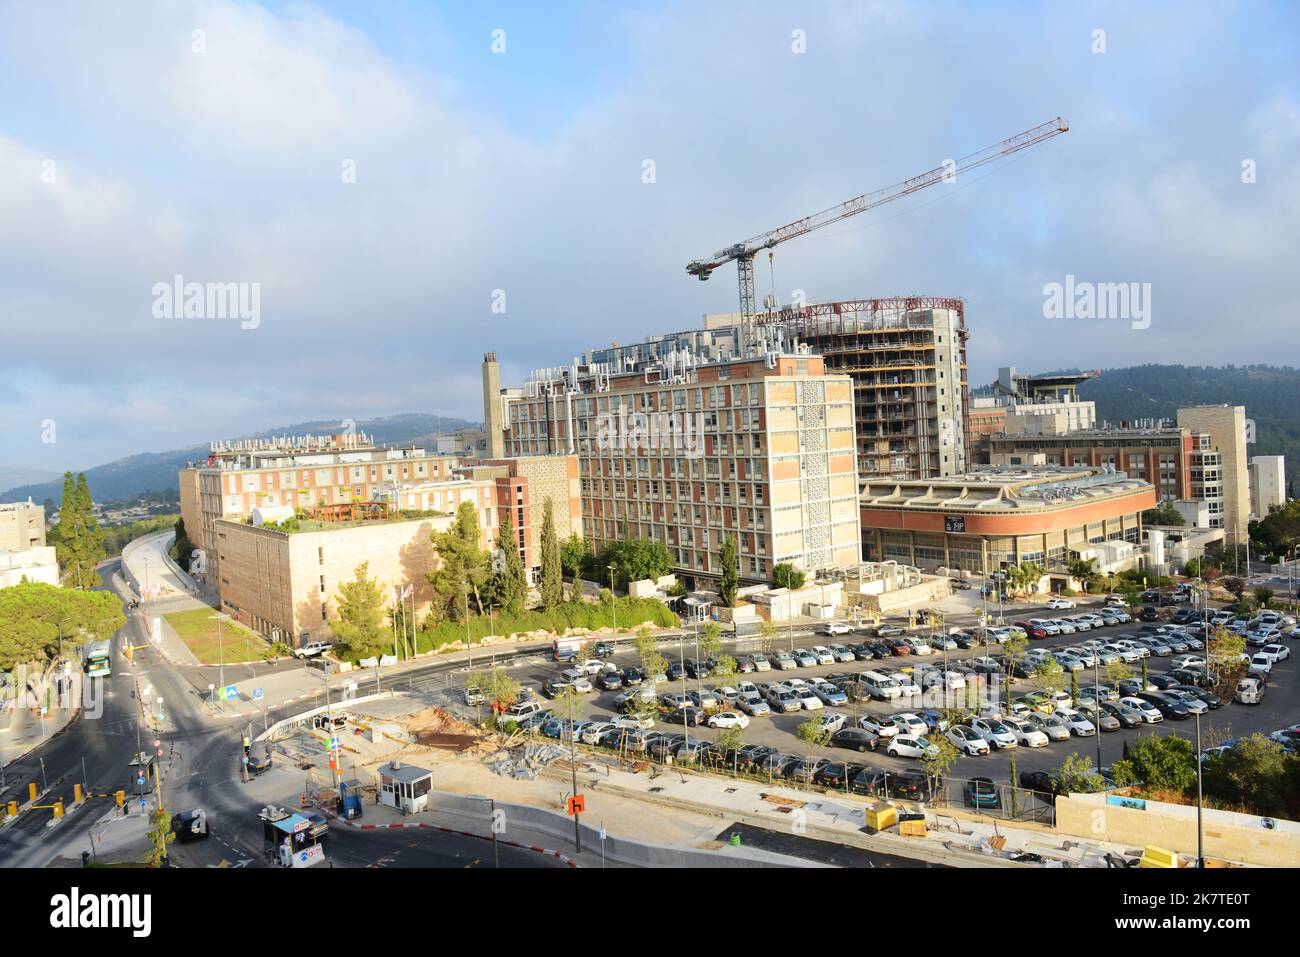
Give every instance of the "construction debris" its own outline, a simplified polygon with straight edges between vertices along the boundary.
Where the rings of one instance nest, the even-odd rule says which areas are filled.
[[[500,751],[487,760],[486,766],[496,774],[523,780],[531,780],[536,778],[538,770],[559,761],[567,761],[569,756],[567,751],[557,746],[548,744],[531,744],[520,748]]]

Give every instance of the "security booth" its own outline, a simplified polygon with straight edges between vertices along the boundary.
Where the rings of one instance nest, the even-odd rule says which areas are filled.
[[[388,766],[380,770],[379,800],[381,804],[400,810],[405,814],[419,813],[427,809],[429,792],[432,786],[432,772],[415,766],[405,765],[397,761],[392,761]]]
[[[325,861],[324,848],[316,842],[314,823],[301,815],[294,813],[281,816],[264,814],[262,818],[264,825],[264,837],[272,846],[272,856],[280,866],[294,868],[310,867]]]

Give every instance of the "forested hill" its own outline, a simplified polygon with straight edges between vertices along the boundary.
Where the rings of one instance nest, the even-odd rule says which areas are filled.
[[[176,490],[178,486],[177,472],[187,463],[208,456],[208,446],[198,446],[158,453],[141,453],[85,470],[88,485],[96,502],[130,498],[150,490]],[[372,435],[379,444],[423,443],[436,433],[449,433],[457,429],[475,427],[478,423],[428,414],[402,414],[356,422],[357,430]],[[48,498],[58,502],[62,494],[62,477],[53,481],[19,486],[0,492],[0,501],[21,501],[29,498],[39,503]],[[269,430],[251,437],[262,438],[280,435],[327,434],[339,431],[338,419],[294,424]]]
[[[1124,420],[1166,417],[1174,420],[1178,408],[1193,405],[1218,404],[1244,405],[1247,417],[1255,422],[1255,445],[1248,447],[1248,455],[1285,455],[1288,483],[1300,479],[1300,392],[1300,368],[1257,365],[1215,367],[1172,365],[1148,365],[1104,370],[1098,378],[1086,382],[1080,390],[1082,397],[1095,402],[1098,420],[1117,425]]]

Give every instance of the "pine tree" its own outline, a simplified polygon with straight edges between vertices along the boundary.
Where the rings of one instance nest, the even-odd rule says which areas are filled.
[[[519,552],[518,542],[507,510],[502,510],[502,517],[495,543],[496,550],[501,554],[499,571],[494,572],[489,582],[489,598],[511,616],[517,615],[523,610],[528,588],[526,573]]]
[[[548,496],[544,501],[543,516],[543,523],[540,546],[541,550],[541,599],[544,607],[550,609],[559,606],[563,600],[563,583],[560,550],[555,531],[552,501]]]
[[[488,556],[481,547],[477,510],[473,502],[463,502],[458,508],[455,521],[446,532],[431,531],[431,540],[439,556],[439,567],[426,576],[435,589],[453,611],[458,620],[465,621],[470,614],[469,597],[473,594],[478,614],[483,612],[481,591],[487,583],[491,570]]]
[[[719,587],[719,594],[722,604],[729,608],[734,607],[738,588],[738,553],[736,539],[729,533],[723,536],[719,558],[721,566],[721,575]]]
[[[368,562],[363,562],[356,568],[354,580],[339,585],[338,610],[339,618],[331,626],[336,637],[350,648],[362,654],[372,653],[387,645],[390,633],[384,622],[384,594],[377,581],[368,577]]]
[[[97,582],[96,565],[104,556],[104,536],[94,517],[92,500],[83,472],[75,481],[70,471],[65,476],[58,523],[49,535],[56,548],[56,554],[63,570],[63,580],[68,586],[90,590]]]

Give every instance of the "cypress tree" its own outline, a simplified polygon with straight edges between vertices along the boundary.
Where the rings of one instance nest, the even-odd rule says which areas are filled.
[[[548,497],[544,500],[543,525],[541,535],[541,598],[543,606],[548,609],[557,607],[563,602],[563,582],[560,550],[554,527],[552,500]]]

